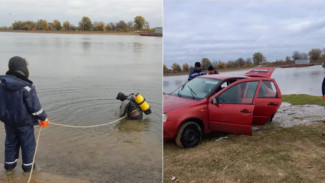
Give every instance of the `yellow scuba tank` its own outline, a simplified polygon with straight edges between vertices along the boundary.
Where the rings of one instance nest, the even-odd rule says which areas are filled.
[[[143,96],[138,93],[134,96],[136,97],[134,98],[136,103],[137,103],[143,112],[147,115],[151,114],[151,112],[152,112],[150,107],[148,103],[147,103],[145,98],[143,98]]]

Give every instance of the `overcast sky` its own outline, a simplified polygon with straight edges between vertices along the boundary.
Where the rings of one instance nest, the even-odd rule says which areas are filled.
[[[206,57],[213,61],[223,60],[222,61],[234,60],[240,57],[245,59],[252,56],[255,52],[262,52],[268,61],[273,61],[277,59],[285,59],[286,56],[291,56],[294,50],[307,53],[313,48],[325,48],[325,1],[317,0],[297,0],[293,1],[271,0],[267,1],[255,0],[229,0],[225,1],[209,0],[164,0],[164,63],[169,67],[175,62],[181,64],[186,62],[193,66],[195,61],[200,61],[202,57]]]
[[[104,23],[113,22],[117,22],[121,20],[128,21],[133,21],[135,16],[141,15],[148,21],[151,27],[162,26],[162,0],[90,0],[25,0],[0,0],[0,26],[10,26],[14,21],[21,20],[29,20],[36,21],[40,19],[44,19],[51,23],[55,18],[62,22],[68,20],[76,26],[83,16],[88,16],[93,21],[103,21]]]

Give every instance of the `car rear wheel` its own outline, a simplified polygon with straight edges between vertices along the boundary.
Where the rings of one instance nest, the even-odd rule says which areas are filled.
[[[201,128],[197,123],[193,122],[187,122],[183,124],[182,124],[179,129],[177,134],[176,137],[175,141],[178,146],[183,148],[187,148],[194,147],[199,144],[200,141],[202,136],[202,132]]]

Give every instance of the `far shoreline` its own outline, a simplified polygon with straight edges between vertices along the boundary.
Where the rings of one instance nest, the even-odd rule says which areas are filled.
[[[76,34],[93,35],[136,35],[140,36],[140,33],[144,33],[142,31],[138,31],[122,32],[112,31],[114,32],[100,31],[52,31],[54,30],[48,31],[44,31],[34,30],[30,31],[22,30],[0,30],[0,32],[9,33],[27,33],[34,34],[32,33],[49,34]]]
[[[241,67],[243,68],[239,68],[225,69],[218,69],[216,70],[220,73],[219,74],[227,72],[230,72],[241,71],[249,70],[255,67]],[[190,71],[188,72],[182,72],[172,73],[174,72],[168,73],[164,73],[163,76],[164,77],[176,76],[180,76],[189,75]]]
[[[292,68],[296,66],[292,65],[292,67],[273,66],[267,66],[259,65],[261,66],[244,67],[237,68],[221,69],[217,69],[217,70],[219,73],[220,74],[228,72],[244,71],[248,70],[247,71],[254,68],[259,67],[263,67],[280,68]],[[190,71],[188,72],[179,72],[175,73],[171,72],[167,73],[163,73],[163,77],[178,76],[182,76],[189,75]],[[322,64],[315,64],[311,66],[321,65]],[[301,66],[304,67],[309,67],[310,65],[306,66]]]

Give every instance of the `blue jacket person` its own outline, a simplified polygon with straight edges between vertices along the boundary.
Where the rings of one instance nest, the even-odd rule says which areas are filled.
[[[322,92],[323,98],[325,101],[325,76],[322,83]]]
[[[202,70],[201,71],[201,66],[200,62],[196,62],[195,64],[195,68],[191,71],[189,75],[188,80],[189,81],[193,79],[198,76],[207,74]]]
[[[20,147],[22,151],[22,161],[23,159],[22,167],[23,171],[27,173],[31,171],[35,149],[34,125],[40,125],[45,128],[48,124],[47,116],[40,103],[33,82],[28,79],[29,75],[29,69],[28,71],[27,61],[23,58],[16,56],[9,59],[9,69],[5,75],[0,76],[0,120],[4,123],[6,132],[5,147],[5,160],[4,167],[7,173],[12,173],[12,169],[16,168]],[[35,165],[33,169],[37,169]]]

